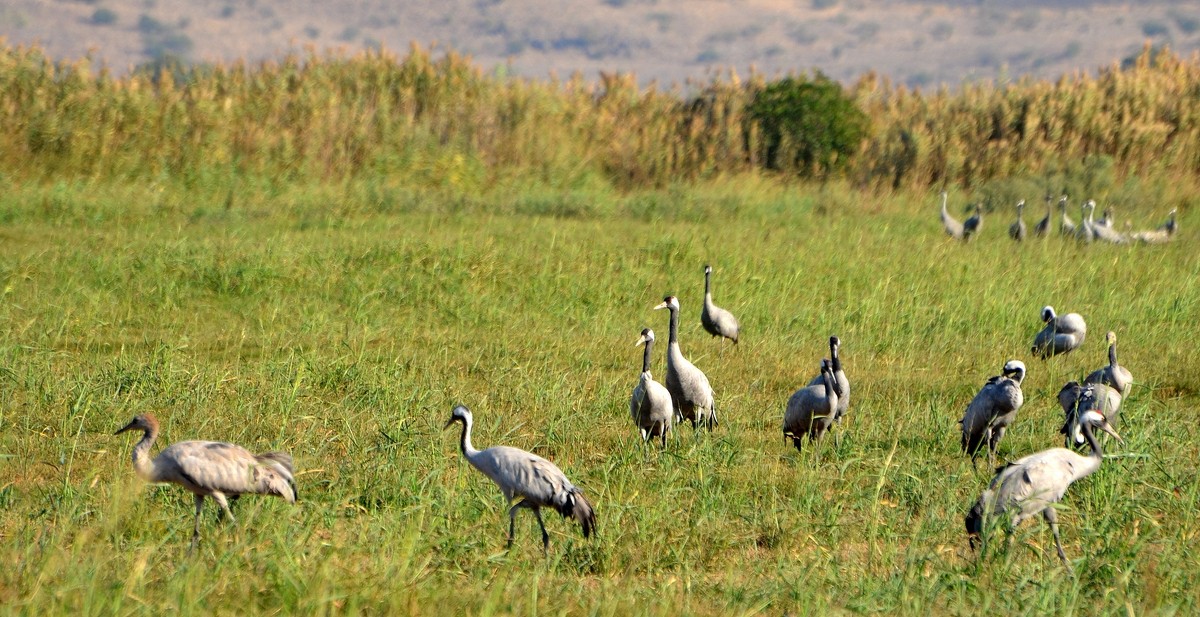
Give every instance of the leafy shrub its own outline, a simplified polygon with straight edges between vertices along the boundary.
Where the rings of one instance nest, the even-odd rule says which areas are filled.
[[[789,77],[768,84],[754,96],[748,108],[750,118],[757,126],[761,138],[762,160],[769,169],[793,169],[802,176],[822,176],[843,167],[858,149],[868,129],[868,119],[838,83],[818,72],[814,78]]]

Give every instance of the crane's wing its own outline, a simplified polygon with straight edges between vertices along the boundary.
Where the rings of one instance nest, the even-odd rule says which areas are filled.
[[[1074,478],[1074,467],[1072,461],[1077,455],[1065,449],[1055,448],[1021,459],[998,475],[997,506],[1007,508],[1021,503],[1021,511],[1035,511],[1043,509],[1047,504],[1059,501]]]
[[[291,469],[291,457],[284,453],[271,452],[258,457],[241,446],[225,442],[187,441],[174,444],[163,450],[155,459],[155,481],[178,483],[196,493],[217,492],[228,494],[256,493],[281,495],[291,502],[296,498]]]

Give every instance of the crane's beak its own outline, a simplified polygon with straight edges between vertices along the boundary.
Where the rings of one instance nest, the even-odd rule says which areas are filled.
[[[136,419],[130,421],[127,425],[115,432],[113,435],[118,435],[131,430],[134,430],[135,428]]]
[[[1125,443],[1118,433],[1113,428],[1108,422],[1105,422],[1099,426],[1102,430],[1117,440],[1121,445],[1125,445]]]
[[[645,337],[641,337],[635,342],[635,346],[639,346],[645,343],[646,342],[646,338]]]
[[[451,417],[444,426],[443,429],[444,430],[448,429],[451,425],[455,423],[455,418]]]
[[[666,309],[670,308],[668,304],[665,301],[654,307],[654,310],[665,309]]]

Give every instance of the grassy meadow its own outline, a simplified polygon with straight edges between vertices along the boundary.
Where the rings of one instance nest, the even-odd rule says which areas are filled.
[[[1192,551],[1200,486],[1195,473],[1200,352],[1190,339],[1200,306],[1194,226],[1166,246],[1082,246],[1057,238],[1015,246],[993,216],[977,242],[963,246],[942,236],[933,194],[876,198],[844,187],[806,188],[743,177],[602,203],[604,210],[561,213],[472,210],[433,202],[397,211],[315,209],[298,193],[233,208],[130,187],[10,187],[0,198],[7,221],[0,230],[0,426],[0,611],[10,614],[472,613],[729,614],[826,612],[972,614],[983,612],[1108,614],[1193,613],[1199,606],[1200,563]],[[1120,358],[1137,380],[1118,427],[1128,444],[1065,497],[1059,516],[1074,579],[1056,562],[1049,530],[1040,519],[1019,528],[1013,550],[970,554],[961,517],[991,477],[960,454],[956,422],[976,389],[1010,357],[1027,362],[1026,404],[1000,450],[1008,459],[1060,444],[1055,394],[1062,383],[1104,364],[1106,329],[1118,331]],[[164,423],[160,446],[183,439],[219,439],[295,455],[301,501],[294,508],[275,498],[248,496],[235,505],[239,525],[218,524],[208,502],[199,550],[188,558],[192,498],[177,486],[149,487],[136,478],[128,459],[135,437],[110,435],[136,413],[155,412]],[[550,511],[551,551],[543,558],[533,517],[521,512],[514,549],[505,553],[506,507],[498,490],[461,458],[455,431],[440,430],[458,401],[476,412],[475,445],[517,445],[553,459],[595,504],[601,527],[591,542]],[[682,350],[713,382],[723,423],[711,436],[683,427],[665,452],[644,450],[628,417],[628,398],[641,367],[637,333],[648,325],[666,342],[667,312],[650,310],[668,292],[682,298]],[[841,439],[798,453],[781,439],[780,422],[788,395],[815,374],[829,334],[839,334],[854,394]],[[1044,303],[1087,317],[1089,336],[1080,352],[1043,364],[1027,353]],[[745,335],[737,349],[710,338],[698,326],[704,263],[713,263],[716,301],[739,314]],[[665,343],[653,367],[661,380]]]
[[[0,126],[0,195],[0,614],[604,614],[1191,614],[1200,611],[1196,457],[1200,354],[1192,338],[1200,311],[1194,207],[1200,62],[1146,54],[1131,68],[1047,83],[980,85],[922,95],[868,77],[848,91],[870,120],[871,132],[846,166],[802,180],[812,169],[763,170],[764,144],[744,113],[761,81],[716,81],[688,100],[606,75],[600,84],[506,81],[484,76],[461,57],[367,55],[220,67],[117,79],[79,63],[52,63],[35,48],[0,48]],[[1039,519],[1018,529],[1012,550],[969,551],[961,519],[991,477],[960,454],[957,421],[976,390],[1010,358],[1027,362],[1026,403],[999,452],[1008,459],[1060,444],[1057,389],[1106,363],[1104,332],[1112,329],[1136,382],[1118,427],[1128,443],[1066,495],[1059,518],[1074,578],[1058,564],[1048,528]],[[295,456],[300,503],[250,495],[236,504],[237,526],[218,522],[208,503],[199,550],[189,556],[193,499],[177,486],[149,487],[135,477],[129,458],[136,437],[111,433],[146,411],[162,420],[160,444],[210,438]],[[551,549],[543,558],[534,517],[521,512],[514,549],[505,553],[506,506],[498,489],[465,462],[445,422],[457,402],[475,411],[475,445],[509,444],[545,455],[585,491],[599,518],[599,537],[588,540],[549,511]],[[643,448],[627,413],[643,356],[634,343],[643,326],[659,333],[653,373],[663,379],[668,314],[651,310],[669,293],[682,299],[682,350],[713,382],[722,424],[711,436],[683,427],[665,451]],[[1057,237],[1016,246],[1005,235],[1015,198],[1028,198],[1031,226],[1047,189],[1116,206],[1118,225],[1152,228],[1179,207],[1181,232],[1163,246],[1082,245]],[[816,373],[831,333],[838,335],[854,393],[840,438],[798,453],[781,438],[787,397]],[[1029,356],[1045,304],[1085,315],[1090,333],[1081,351],[1043,363]],[[704,263],[713,264],[716,301],[740,317],[744,337],[737,348],[706,336],[699,325]],[[958,214],[973,200],[988,204],[983,235],[967,246],[945,238],[936,214],[943,187]]]

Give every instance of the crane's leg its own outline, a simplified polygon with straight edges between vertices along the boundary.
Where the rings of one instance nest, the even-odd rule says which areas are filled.
[[[1051,529],[1053,536],[1057,553],[1064,566],[1070,574],[1074,575],[1073,569],[1067,559],[1061,544],[1056,512],[1053,506],[1048,506],[1043,512],[1044,517]]]
[[[516,514],[519,508],[523,507],[525,502],[522,500],[512,506],[509,511],[510,525],[506,546],[506,550],[511,549],[514,537],[515,519]]]
[[[998,449],[998,444],[1002,439],[1007,429],[1003,426],[996,429],[992,432],[989,446],[989,450],[992,455],[992,466],[994,470],[995,464],[994,460],[995,456],[995,453]]]
[[[236,519],[231,511],[226,497],[223,493],[217,492],[213,492],[212,495],[213,499],[219,504],[225,516],[227,516],[232,524],[236,525],[237,523]]]
[[[543,551],[544,555],[548,552],[549,536],[540,513],[540,508],[534,505],[532,508],[541,529],[543,542]]]
[[[189,555],[197,548],[199,537],[200,523],[200,519],[204,497],[203,495],[198,494],[194,495],[195,509],[194,529],[192,539],[191,545],[189,549]]]

